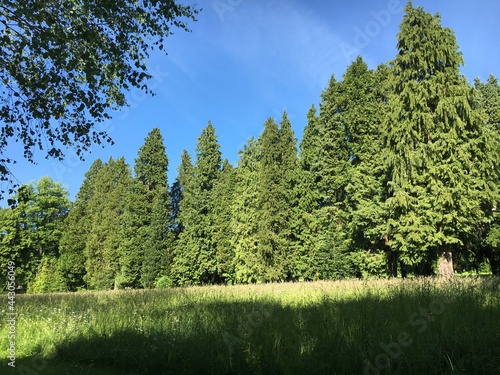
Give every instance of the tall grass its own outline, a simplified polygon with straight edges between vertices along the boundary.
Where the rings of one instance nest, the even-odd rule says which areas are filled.
[[[462,279],[450,280],[429,279],[325,282],[152,290],[40,295],[18,295],[17,300],[17,371],[22,367],[30,374],[352,374],[500,374],[500,282],[498,278]],[[7,327],[2,325],[0,331],[1,348],[8,348]]]

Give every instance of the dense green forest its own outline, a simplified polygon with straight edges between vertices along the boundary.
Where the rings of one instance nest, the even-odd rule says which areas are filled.
[[[167,181],[168,159],[160,129],[151,130],[131,167],[121,158],[93,162],[73,203],[62,185],[46,177],[33,184],[21,186],[13,197],[17,204],[0,210],[0,263],[15,260],[18,286],[34,293],[85,289],[144,288],[171,286],[335,279],[354,277],[424,275],[491,269],[492,274],[500,274],[500,85],[493,75],[485,82],[468,82],[459,69],[464,62],[452,30],[442,26],[439,15],[432,15],[408,3],[399,33],[396,58],[371,70],[360,56],[349,66],[340,81],[332,77],[322,93],[319,108],[312,106],[307,116],[308,123],[298,145],[286,112],[279,121],[269,117],[261,134],[247,142],[235,167],[222,157],[214,126],[209,122],[198,139],[195,155],[183,152],[177,178],[171,184]]]

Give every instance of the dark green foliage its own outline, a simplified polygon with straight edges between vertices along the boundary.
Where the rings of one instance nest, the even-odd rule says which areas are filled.
[[[294,237],[291,231],[293,210],[296,203],[294,190],[296,183],[296,176],[298,164],[296,142],[290,123],[285,112],[279,127],[272,118],[268,119],[264,125],[264,130],[260,138],[261,155],[257,177],[258,190],[257,201],[258,233],[257,231],[258,252],[263,261],[266,272],[264,276],[266,281],[280,281],[289,279],[292,275],[294,252]]]
[[[348,181],[349,162],[348,131],[343,120],[341,107],[342,83],[337,81],[332,76],[327,89],[323,92],[319,117],[317,117],[315,108],[311,108],[308,117],[308,122],[301,145],[301,169],[298,175],[298,208],[295,215],[296,221],[294,226],[298,233],[297,262],[297,278],[312,280],[338,278],[352,275],[351,265],[346,250],[345,238],[346,230],[346,189]]]
[[[260,161],[258,175],[258,232],[257,236],[258,246],[258,250],[264,262],[265,276],[265,280],[282,280],[285,275],[285,271],[283,267],[285,246],[279,234],[285,222],[286,208],[285,193],[281,181],[281,170],[280,161],[281,157],[279,128],[273,118],[269,118],[264,125],[264,130],[260,138],[262,156]]]
[[[300,160],[299,169],[297,173],[297,182],[296,195],[298,202],[294,217],[294,231],[297,237],[295,263],[295,277],[300,280],[309,279],[317,279],[316,272],[312,271],[313,254],[316,253],[316,246],[318,243],[318,234],[322,231],[318,225],[317,214],[320,206],[320,190],[318,184],[321,177],[319,173],[319,164],[318,157],[321,146],[321,132],[320,123],[316,113],[316,109],[313,105],[308,114],[308,125],[305,127],[302,141],[300,145]]]
[[[167,181],[168,159],[160,130],[161,129],[155,128],[147,135],[144,145],[140,149],[134,165],[135,179],[145,187],[146,196],[147,202],[152,203],[157,191],[165,191],[168,185]]]
[[[120,220],[119,234],[120,240],[118,252],[120,260],[120,275],[117,287],[121,288],[140,287],[140,283],[142,264],[146,243],[148,236],[149,223],[151,212],[151,203],[147,199],[149,195],[144,185],[136,179],[132,179],[128,191],[122,198],[123,199]]]
[[[65,221],[63,232],[59,245],[59,269],[62,273],[67,283],[67,288],[71,291],[75,291],[85,286],[84,278],[85,272],[85,256],[84,252],[86,244],[92,225],[92,217],[89,213],[88,206],[89,201],[95,193],[96,189],[95,185],[97,176],[103,165],[102,160],[98,159],[92,163],[89,171],[85,174],[85,178],[74,203]]]
[[[168,230],[170,217],[169,213],[170,205],[167,176],[168,166],[168,159],[160,130],[155,127],[148,135],[140,149],[134,165],[135,176],[132,185],[130,194],[127,198],[126,208],[121,223],[123,240],[120,246],[121,270],[121,287],[136,287],[141,286],[151,288],[162,269],[169,266],[163,263],[167,251],[172,251],[173,234]]]
[[[346,129],[350,163],[347,170],[348,180],[346,187],[346,233],[350,250],[358,253],[353,254],[354,261],[360,274],[366,274],[362,269],[370,256],[385,258],[383,253],[385,246],[383,236],[385,228],[385,210],[383,206],[384,199],[382,186],[386,175],[385,165],[385,152],[383,148],[383,139],[381,128],[385,112],[383,83],[387,80],[387,67],[381,65],[377,71],[370,71],[362,58],[358,57],[347,70],[341,83],[341,91],[339,95],[342,122]]]
[[[343,119],[342,104],[342,98],[343,84],[332,77],[327,88],[321,95],[322,101],[320,107],[319,121],[320,125],[320,146],[315,168],[316,179],[319,191],[319,206],[315,214],[319,230],[318,235],[318,243],[315,248],[315,253],[311,259],[313,263],[318,265],[313,277],[315,279],[327,279],[331,277],[331,268],[345,269],[346,233],[346,190],[349,177],[348,173],[350,160],[348,130]],[[341,261],[338,267],[332,264],[336,258]],[[320,260],[317,264],[316,259]]]
[[[29,283],[32,282],[40,268],[40,263],[43,257],[59,257],[59,244],[62,234],[64,220],[68,214],[70,204],[67,191],[60,184],[53,181],[48,177],[42,177],[38,182],[27,185],[22,185],[17,191],[14,197],[17,203],[16,207],[2,209],[0,214],[2,233],[2,239],[0,247],[0,256],[5,265],[10,260],[16,261],[16,284],[23,289],[27,288]]]
[[[183,191],[185,191],[189,182],[193,175],[193,166],[191,161],[191,157],[187,151],[183,150],[181,157],[181,163],[178,169],[178,175],[170,190],[171,206],[171,220],[172,230],[175,235],[176,240],[184,228],[180,218],[181,204],[183,197]]]
[[[259,169],[259,165],[262,155],[262,149],[260,141],[252,138],[244,148],[240,152],[240,158],[236,172],[236,184],[234,190],[234,199],[232,205],[231,227],[232,237],[231,245],[234,250],[234,280],[238,283],[246,283],[263,282],[266,280],[264,260],[258,246],[259,216],[259,186],[258,181]]]
[[[269,118],[264,125],[264,130],[260,139],[262,156],[260,160],[257,178],[258,178],[258,195],[257,199],[258,215],[258,230],[257,234],[258,250],[264,263],[263,268],[268,273],[263,276],[267,280],[275,280],[283,277],[283,271],[278,268],[282,265],[281,252],[283,247],[277,234],[284,219],[278,215],[283,214],[284,203],[283,192],[279,186],[280,180],[280,172],[279,159],[280,155],[279,144],[279,127],[272,118]]]
[[[283,197],[284,201],[283,210],[283,224],[279,234],[284,244],[283,255],[283,263],[286,280],[296,279],[295,269],[295,265],[297,257],[297,236],[294,231],[294,216],[298,206],[299,199],[297,190],[299,179],[299,163],[297,147],[297,141],[286,112],[284,112],[280,123],[279,140],[279,144],[281,151],[281,156],[278,163],[281,167],[280,175],[281,179],[280,185],[283,190]]]
[[[472,90],[464,77],[460,76],[459,67],[463,62],[453,32],[441,26],[439,16],[432,16],[420,8],[414,9],[409,2],[398,36],[399,53],[395,60],[392,79],[394,92],[389,96],[389,111],[385,121],[385,146],[388,152],[389,181],[386,186],[389,197],[386,202],[386,209],[389,215],[386,234],[392,249],[398,253],[402,262],[408,265],[413,265],[434,262],[438,254],[457,252],[478,223],[485,219],[481,206],[485,190],[485,180],[481,170],[485,161],[485,143],[482,137],[481,116],[475,108]]]
[[[310,211],[318,207],[320,202],[318,189],[314,189],[320,179],[319,172],[319,168],[318,153],[320,152],[321,144],[321,137],[322,131],[321,124],[317,115],[317,111],[314,105],[310,108],[308,115],[307,114],[308,123],[304,130],[304,134],[300,146],[300,165],[301,169],[304,173],[304,179],[307,180],[307,184],[308,188],[304,188],[300,189],[300,196],[303,207],[309,211]]]
[[[232,245],[234,249],[234,277],[236,282],[245,283],[279,281],[295,278],[296,239],[293,227],[294,212],[298,203],[296,187],[298,179],[298,162],[295,136],[285,112],[279,127],[271,118],[266,121],[263,132],[258,140],[251,140],[240,153],[233,197],[231,225],[232,237]]]
[[[151,221],[148,226],[147,235],[145,242],[140,281],[143,287],[147,288],[151,288],[155,286],[155,282],[163,275],[169,275],[171,266],[173,259],[173,251],[174,245],[173,238],[174,234],[170,231],[169,224],[170,215],[167,204],[168,198],[167,192],[164,188],[163,193],[160,189],[152,202]]]
[[[196,150],[196,162],[194,166],[193,175],[182,192],[183,196],[180,206],[180,221],[184,229],[179,235],[172,270],[173,279],[178,284],[204,284],[218,282],[216,248],[213,235],[215,230],[215,214],[214,209],[216,203],[213,199],[213,191],[221,172],[221,155],[214,128],[210,121],[207,127],[203,129],[202,133],[198,139]]]
[[[320,146],[318,152],[315,169],[318,175],[317,182],[320,193],[320,207],[335,207],[342,211],[344,210],[346,194],[345,191],[348,180],[349,153],[348,144],[348,133],[342,118],[341,98],[342,84],[332,76],[328,86],[321,96],[322,99],[319,118],[320,124]]]
[[[486,123],[499,132],[500,122],[500,86],[497,78],[492,75],[490,75],[485,83],[481,83],[479,79],[474,79],[475,87],[479,92],[479,97],[478,99],[480,108],[485,112],[486,118]]]
[[[18,245],[21,239],[21,232],[16,213],[10,208],[2,208],[0,211],[0,234],[1,238],[0,247],[0,260],[1,264],[7,265],[9,261],[16,261],[16,259],[20,259],[21,249]],[[7,272],[2,272],[0,275],[0,290],[5,290],[7,283]],[[24,271],[21,275],[18,271],[16,277],[24,277]]]
[[[0,95],[0,152],[3,156],[7,143],[15,139],[20,140],[24,147],[24,157],[33,162],[35,148],[43,149],[47,143],[47,156],[64,159],[63,147],[74,146],[79,156],[94,143],[100,144],[105,140],[110,141],[106,132],[95,129],[95,124],[110,118],[109,111],[126,105],[125,92],[135,88],[151,93],[146,82],[151,76],[145,63],[153,46],[162,51],[165,39],[171,34],[173,27],[188,30],[186,21],[193,20],[199,10],[178,4],[174,1],[142,1],[138,3],[129,1],[66,3],[47,3],[43,1],[22,2],[7,0],[2,2],[2,10],[0,14],[0,80],[2,89]],[[2,157],[0,161],[0,180],[12,181],[7,167],[13,160]]]
[[[219,178],[214,188],[213,195],[213,200],[215,204],[214,209],[214,228],[213,239],[216,247],[217,269],[217,274],[220,281],[226,283],[234,283],[234,251],[231,241],[233,235],[230,224],[232,215],[232,207],[234,199],[234,193],[236,181],[236,170],[226,159],[223,164],[222,170]]]
[[[186,214],[194,208],[191,207],[192,203],[188,188],[194,177],[194,168],[192,164],[191,157],[187,150],[183,150],[181,157],[181,163],[178,169],[178,175],[175,182],[172,186],[171,191],[171,205],[172,209],[171,213],[172,227],[176,242],[175,241],[174,255],[169,276],[172,283],[186,283],[189,281],[183,279],[179,281],[182,277],[182,273],[186,266],[182,261],[182,253],[183,249],[180,248],[179,241],[181,233],[185,230],[185,220],[189,219]],[[186,212],[185,216],[181,212]],[[188,197],[185,198],[186,192]]]
[[[95,192],[89,200],[87,208],[87,214],[91,219],[91,225],[84,250],[86,275],[84,279],[89,289],[109,289],[121,287],[126,281],[121,273],[122,265],[128,261],[120,251],[120,247],[123,241],[121,228],[123,215],[125,211],[127,199],[132,183],[131,170],[123,158],[111,159],[99,169],[95,178]]]
[[[477,78],[475,81],[475,87],[478,92],[478,102],[479,108],[483,111],[485,122],[483,128],[483,134],[487,148],[488,161],[484,167],[483,172],[486,176],[488,193],[484,198],[482,205],[485,216],[490,219],[486,222],[480,224],[477,231],[478,237],[475,241],[480,243],[479,250],[477,256],[479,260],[488,259],[494,276],[500,274],[500,215],[499,211],[500,203],[500,86],[495,76],[489,76],[487,82],[483,84]]]

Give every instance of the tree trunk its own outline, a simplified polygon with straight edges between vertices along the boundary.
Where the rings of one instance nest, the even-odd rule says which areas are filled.
[[[492,252],[488,258],[488,259],[490,263],[491,271],[493,276],[500,276],[500,256],[499,254],[495,254]]]
[[[397,268],[398,263],[397,261],[398,259],[397,254],[395,251],[391,250],[390,269],[391,276],[397,278],[398,276],[398,266]]]
[[[399,262],[399,265],[401,270],[401,274],[402,278],[407,278],[408,270],[407,271],[407,266],[401,262]]]
[[[438,270],[438,275],[441,277],[452,277],[454,274],[453,262],[452,257],[452,252],[446,249],[440,252],[440,256]]]
[[[384,236],[385,244],[389,250],[389,272],[391,277],[393,277],[397,278],[398,274],[397,263],[398,265],[398,254],[390,247],[389,242],[389,236],[387,232]]]

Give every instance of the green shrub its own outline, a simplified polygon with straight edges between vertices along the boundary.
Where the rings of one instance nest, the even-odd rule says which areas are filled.
[[[57,264],[57,259],[50,257],[44,257],[41,261],[34,279],[29,283],[27,292],[35,294],[67,291],[66,284],[63,276],[59,270]]]
[[[388,275],[387,270],[387,263],[386,254],[383,252],[372,252],[365,250],[359,250],[359,251],[352,252],[350,256],[359,276],[363,278],[374,277],[385,277]]]
[[[171,278],[167,276],[164,276],[160,278],[155,282],[155,288],[160,288],[158,289],[164,288],[168,288],[173,287],[173,282]]]

